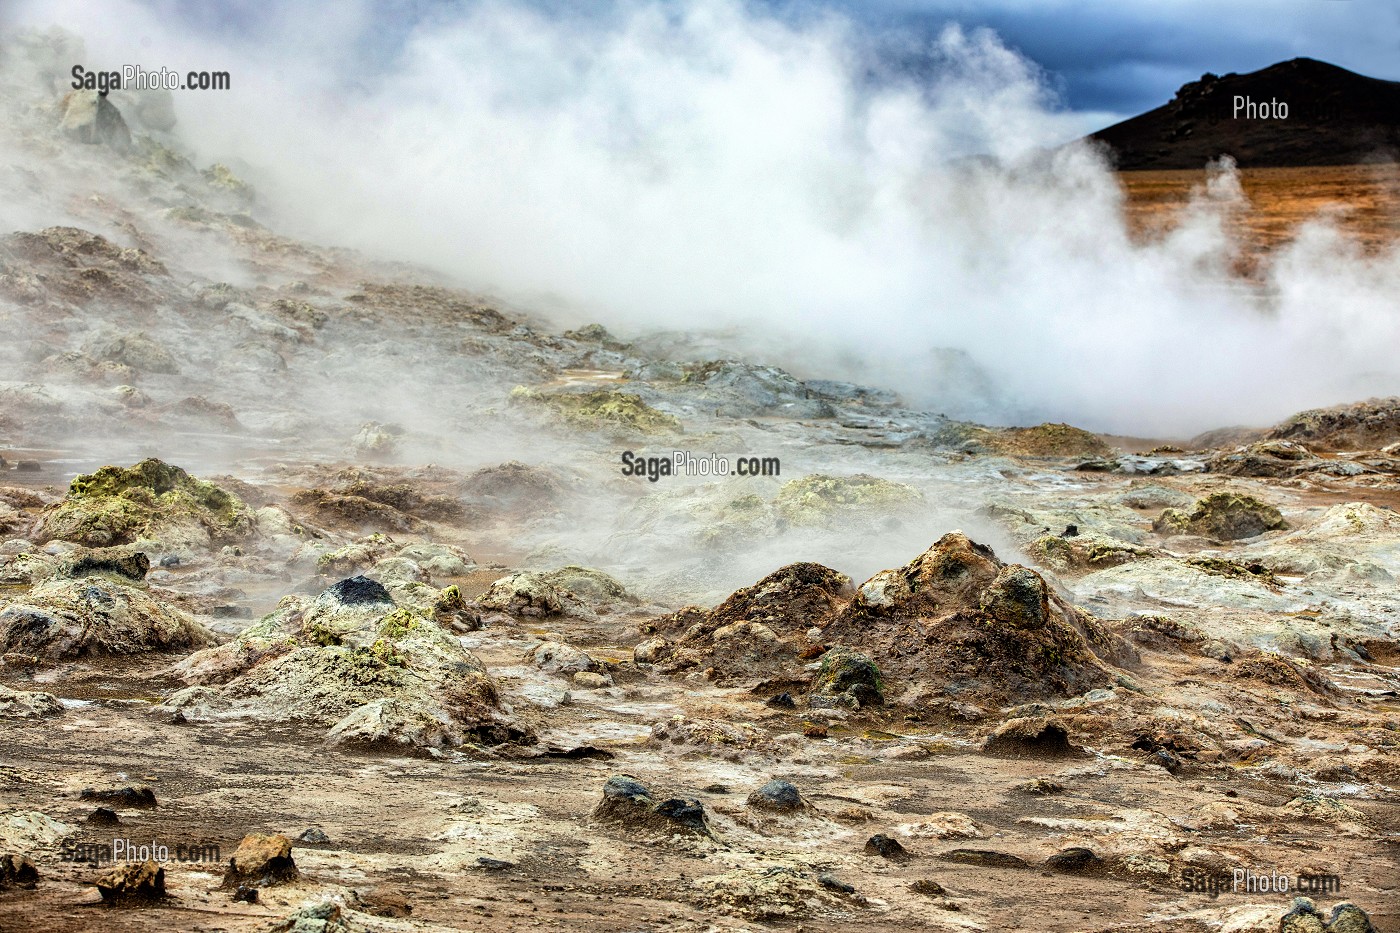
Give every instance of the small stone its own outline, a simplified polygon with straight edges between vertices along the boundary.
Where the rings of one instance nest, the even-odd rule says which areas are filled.
[[[869,838],[865,844],[863,852],[867,855],[877,855],[893,861],[904,861],[911,857],[908,852],[899,841],[884,834],[876,834]]]
[[[717,783],[713,783],[702,788],[705,793],[726,794],[730,793],[730,789],[725,785]]]
[[[323,844],[331,842],[330,838],[321,828],[312,826],[302,831],[296,838],[296,842],[304,844]]]
[[[755,808],[776,811],[789,812],[803,809],[806,805],[794,784],[780,780],[772,780],[751,794],[747,799],[748,805]]]
[[[946,889],[939,883],[931,879],[920,879],[910,883],[910,890],[916,893],[929,897],[941,897],[947,894]]]
[[[1046,861],[1046,866],[1054,871],[1073,874],[1080,874],[1092,872],[1101,868],[1103,864],[1102,859],[1089,849],[1082,847],[1069,847],[1049,857]]]
[[[1017,785],[1014,789],[1021,793],[1039,796],[1046,796],[1060,794],[1066,792],[1063,784],[1047,778],[1035,778]]]
[[[481,869],[489,871],[504,871],[515,867],[515,864],[509,861],[484,856],[477,858],[477,864]]]
[[[796,709],[797,705],[791,694],[787,692],[782,692],[770,698],[766,701],[765,705],[771,708],[777,709],[788,710]]]
[[[114,810],[104,807],[96,807],[88,816],[85,821],[88,825],[103,826],[111,826],[120,825],[121,821],[118,815]]]
[[[262,887],[295,880],[300,875],[293,860],[291,841],[284,835],[270,835],[259,833],[250,833],[243,838],[230,861],[223,882],[226,887],[242,885]]]
[[[818,875],[818,882],[825,888],[843,894],[854,894],[856,890],[854,886],[837,878],[833,875],[828,873]]]
[[[580,689],[604,689],[615,685],[611,675],[589,671],[579,671],[573,675],[571,679],[574,686]]]
[[[165,894],[165,881],[163,869],[153,861],[147,861],[141,864],[129,864],[115,868],[97,880],[96,885],[104,902],[115,903],[148,902],[163,898]]]
[[[179,567],[182,563],[181,558],[177,555],[166,555],[160,559],[159,566],[167,569]]]
[[[257,888],[240,885],[233,894],[232,899],[236,902],[243,902],[251,904],[257,904],[259,897],[259,893]]]
[[[824,739],[828,737],[828,726],[820,724],[810,724],[804,727],[803,733],[805,737],[816,739]]]

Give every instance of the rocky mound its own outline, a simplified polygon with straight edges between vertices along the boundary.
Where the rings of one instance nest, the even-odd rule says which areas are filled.
[[[1269,440],[1298,442],[1317,450],[1375,450],[1400,441],[1400,398],[1390,397],[1327,408],[1309,410],[1298,413],[1271,429],[1266,436]]]
[[[634,655],[638,661],[661,664],[664,670],[712,669],[718,679],[768,676],[784,666],[793,667],[802,646],[801,637],[811,628],[823,625],[848,602],[853,592],[849,577],[816,563],[796,563],[779,569],[752,586],[739,589],[712,611],[690,606],[652,622],[646,629],[658,636],[639,645]]]
[[[425,492],[413,483],[396,480],[389,472],[350,468],[338,472],[326,486],[302,490],[292,495],[291,504],[309,512],[313,519],[333,527],[398,531],[413,531],[421,529],[426,521],[441,521],[461,517],[464,507],[455,497]]]
[[[327,740],[334,744],[373,747],[447,747],[473,743],[493,745],[525,738],[526,730],[509,720],[500,706],[496,686],[479,660],[435,620],[441,607],[398,606],[384,586],[363,576],[342,580],[312,600],[287,596],[278,609],[225,645],[196,653],[174,668],[192,685],[170,697],[166,704],[192,719],[227,713],[278,721],[292,720],[330,727]],[[439,601],[460,600],[454,588],[448,588]]]
[[[1121,663],[1131,657],[1131,651],[1091,617],[1062,600],[1035,571],[999,560],[991,550],[953,531],[904,567],[879,572],[859,588],[854,598],[821,632],[825,642],[859,648],[876,661],[884,675],[962,698],[977,697],[1000,701],[1075,695],[1110,683],[1113,677],[1105,663]]]
[[[76,578],[53,578],[40,583],[0,612],[0,655],[12,655],[56,661],[99,656],[115,656],[202,648],[212,643],[212,636],[184,612],[158,599],[119,574],[99,574],[91,567],[80,567]]]
[[[1097,132],[1089,138],[1107,145],[1121,170],[1200,169],[1209,161],[1228,154],[1242,167],[1343,165],[1395,160],[1400,146],[1400,127],[1394,115],[1400,111],[1400,83],[1368,78],[1330,64],[1299,57],[1244,75],[1230,73],[1222,77],[1209,73],[1181,87],[1170,103]],[[1237,98],[1270,108],[1267,116],[1236,109]],[[1287,118],[1277,119],[1274,101],[1287,105]]]
[[[253,515],[241,500],[215,485],[190,476],[183,469],[150,458],[129,468],[106,466],[91,474],[75,477],[64,500],[43,511],[35,530],[36,540],[43,542],[58,539],[95,547],[146,542],[163,549],[194,551],[241,540],[252,534],[255,526]]]
[[[1245,539],[1273,530],[1286,529],[1288,525],[1277,508],[1248,495],[1224,491],[1219,491],[1199,499],[1189,512],[1178,509],[1166,509],[1154,523],[1154,530],[1164,534],[1193,534],[1225,541]]]

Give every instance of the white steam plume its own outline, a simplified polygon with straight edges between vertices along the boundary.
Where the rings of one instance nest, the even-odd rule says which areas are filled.
[[[899,389],[913,401],[940,410],[928,364],[935,347],[961,348],[988,371],[1007,401],[1001,417],[1067,420],[1100,430],[1181,435],[1228,423],[1269,422],[1296,409],[1398,390],[1400,253],[1366,259],[1321,225],[1280,256],[1262,289],[1234,279],[1225,217],[1243,205],[1226,172],[1169,237],[1147,246],[1129,240],[1116,181],[1093,151],[1051,148],[1087,128],[1054,106],[1037,69],[987,34],[948,26],[925,50],[932,78],[879,75],[876,40],[834,14],[787,21],[728,0],[623,3],[595,16],[541,11],[522,2],[467,2],[441,8],[397,45],[378,41],[382,22],[369,4],[304,4],[254,31],[181,32],[173,8],[127,3],[35,3],[20,15],[31,24],[58,22],[84,34],[95,62],[230,70],[234,91],[176,93],[182,136],[206,158],[246,163],[276,225],[288,232],[434,265],[468,284],[635,332],[643,327],[739,326],[754,340],[753,354],[803,369],[781,346],[859,362],[848,375]],[[805,376],[828,375],[813,357]]]

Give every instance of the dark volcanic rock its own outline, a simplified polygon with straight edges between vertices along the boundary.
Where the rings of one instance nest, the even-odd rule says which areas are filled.
[[[669,836],[678,833],[704,835],[710,834],[702,803],[692,798],[666,797],[658,801],[652,790],[629,775],[615,775],[606,782],[603,789],[603,799],[593,810],[592,815],[594,819],[629,829],[659,833]]]
[[[911,856],[899,841],[883,834],[876,834],[869,838],[865,844],[864,851],[866,855],[876,855],[894,861],[907,861]]]
[[[1046,867],[1058,872],[1076,874],[1090,873],[1099,870],[1103,864],[1102,859],[1089,849],[1082,847],[1069,847],[1049,857],[1046,861]]]
[[[144,580],[150,568],[150,560],[144,552],[127,553],[93,550],[71,559],[59,567],[59,575],[69,578],[78,578],[95,574],[107,574],[121,577],[138,582]]]
[[[1298,58],[1243,75],[1231,73],[1221,77],[1210,73],[1181,87],[1170,103],[1095,133],[1089,138],[1108,145],[1120,170],[1200,169],[1209,161],[1227,154],[1242,167],[1340,165],[1395,160],[1400,144],[1400,126],[1395,116],[1400,110],[1400,83],[1365,77],[1330,64],[1306,58]],[[1248,118],[1243,110],[1236,119],[1236,96],[1264,105],[1276,100],[1288,105],[1287,119]]]
[[[83,790],[79,798],[86,801],[109,803],[119,807],[134,809],[154,809],[158,804],[152,789],[144,786],[127,786],[119,788],[98,790],[90,788]]]
[[[783,812],[790,812],[804,809],[806,805],[795,785],[781,780],[771,780],[746,798],[748,805],[755,808]]]
[[[101,826],[111,826],[120,825],[121,821],[117,813],[112,809],[105,807],[97,807],[86,817],[85,822],[90,825]]]
[[[381,604],[392,606],[394,602],[388,590],[380,583],[361,574],[338,582],[327,589],[326,593],[346,606]]]

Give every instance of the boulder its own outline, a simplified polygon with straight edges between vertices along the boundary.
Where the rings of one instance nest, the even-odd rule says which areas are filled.
[[[21,854],[6,853],[0,855],[0,891],[10,888],[22,888],[33,889],[41,878],[34,863],[29,857]]]
[[[569,596],[543,574],[532,572],[519,572],[497,580],[475,601],[480,608],[497,611],[519,616],[545,617],[563,614],[571,601]]]
[[[132,137],[129,129],[119,110],[97,90],[72,90],[61,101],[59,128],[70,138],[83,144],[100,145],[125,153],[131,149]]]
[[[1191,534],[1227,541],[1254,537],[1268,531],[1286,529],[1288,525],[1277,508],[1245,494],[1221,491],[1199,499],[1189,512],[1177,509],[1166,509],[1153,524],[1154,531],[1164,534]]]
[[[246,715],[273,721],[298,721],[329,727],[328,741],[339,745],[414,748],[451,747],[469,743],[493,744],[524,739],[528,734],[503,712],[495,684],[480,661],[440,624],[438,604],[397,606],[383,586],[367,577],[342,580],[312,600],[287,596],[275,611],[224,645],[193,654],[173,669],[191,685],[167,698],[166,705],[196,719],[220,714]]]
[[[151,458],[129,468],[106,466],[91,474],[75,477],[65,499],[44,511],[36,528],[36,541],[64,540],[94,548],[150,541],[158,550],[202,550],[244,540],[255,531],[254,515],[238,498],[215,485],[192,477],[182,469]]]
[[[592,812],[593,820],[637,832],[667,836],[709,836],[711,832],[706,817],[703,805],[696,799],[656,793],[631,775],[615,775],[607,780],[603,788],[603,797]]]
[[[822,655],[819,670],[813,684],[813,696],[844,698],[855,708],[883,705],[883,687],[878,667],[867,655],[837,646]]]
[[[230,861],[223,880],[223,887],[247,886],[260,888],[294,881],[300,876],[292,855],[292,845],[287,836],[250,833],[242,839]]]
[[[166,897],[164,869],[155,862],[149,860],[143,863],[118,866],[101,876],[95,883],[104,903],[124,905],[157,901]]]
[[[0,683],[0,718],[19,719],[34,719],[63,714],[63,705],[51,694],[43,692],[32,692],[15,690]]]
[[[143,589],[117,582],[116,578],[87,577],[74,580],[52,580],[40,583],[0,612],[0,654],[12,652],[56,661],[88,657],[130,655],[152,652],[185,651],[210,645],[214,640],[211,634],[180,609],[155,598]]]
[[[802,797],[796,786],[789,782],[775,779],[770,781],[748,796],[747,803],[752,808],[776,812],[794,812],[806,809],[810,806]]]

